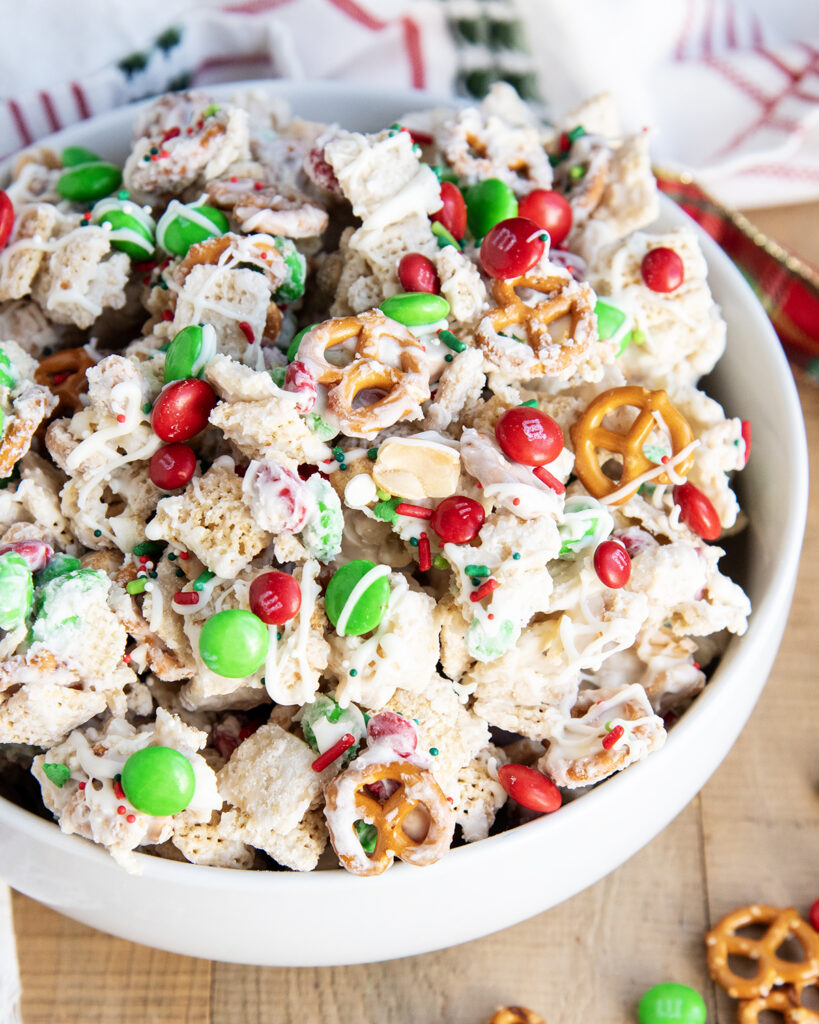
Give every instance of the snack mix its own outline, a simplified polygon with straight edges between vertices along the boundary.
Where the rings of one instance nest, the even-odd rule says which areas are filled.
[[[730,634],[743,634],[751,606],[741,588],[720,572],[720,539],[743,526],[732,479],[749,458],[750,428],[697,387],[724,351],[727,329],[706,283],[706,264],[692,229],[652,230],[659,209],[646,135],[622,136],[610,99],[600,96],[548,128],[507,87],[499,84],[478,108],[427,109],[370,135],[291,118],[279,100],[250,91],[226,102],[195,93],[165,95],[140,111],[123,168],[86,149],[30,149],[18,158],[0,204],[0,747],[5,765],[30,766],[59,828],[101,844],[128,870],[139,871],[135,850],[211,866],[381,873],[394,861],[430,865],[451,849],[549,812],[662,746],[667,729],[698,694]]]

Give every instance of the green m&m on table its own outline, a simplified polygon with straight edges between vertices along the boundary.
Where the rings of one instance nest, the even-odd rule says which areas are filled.
[[[31,607],[33,595],[33,583],[32,574],[25,559],[13,550],[0,555],[0,628],[9,631],[23,623]]]
[[[252,612],[240,609],[227,609],[215,614],[204,623],[199,640],[199,653],[206,666],[213,672],[221,676],[231,678],[241,678],[254,674],[264,663],[269,649],[269,635],[266,625]]]
[[[152,257],[155,251],[154,236],[156,225],[150,214],[144,209],[129,199],[128,192],[121,192],[115,197],[105,198],[96,203],[92,211],[92,223],[108,228],[110,232],[109,237],[113,248],[124,252],[134,260],[143,261]]]
[[[90,202],[100,199],[119,188],[122,178],[120,169],[114,165],[104,161],[94,153],[81,147],[68,147],[62,154],[63,172],[58,179],[56,185],[57,191],[62,198],[75,202]]]
[[[447,317],[450,311],[450,306],[446,299],[439,295],[423,292],[406,292],[393,295],[383,301],[379,307],[384,314],[394,320],[406,326],[411,327],[434,323]]]
[[[700,994],[690,987],[676,983],[664,983],[655,986],[647,991],[641,999],[638,1008],[638,1019],[641,1024],[693,1024],[703,1024],[706,1020],[706,1006]]]
[[[390,571],[388,566],[376,564],[366,559],[356,559],[339,568],[329,582],[325,596],[325,607],[328,618],[340,635],[361,635],[375,629],[385,615],[390,595],[389,577]]]
[[[164,380],[166,384],[175,380],[185,380],[195,377],[200,377],[207,363],[216,355],[217,349],[216,332],[212,326],[199,324],[183,328],[173,339],[166,353],[164,368]]]
[[[229,221],[221,210],[199,203],[183,204],[174,199],[170,203],[157,224],[156,233],[156,240],[159,247],[166,252],[180,256],[185,256],[191,246],[212,237],[217,237],[229,231]]]
[[[182,754],[173,748],[162,746],[149,746],[132,754],[124,764],[121,775],[121,787],[127,799],[137,810],[150,816],[161,817],[179,813],[187,807],[194,795],[196,783],[194,770],[189,760]]]
[[[468,227],[475,239],[482,239],[492,227],[501,221],[517,216],[518,210],[518,202],[513,190],[504,182],[496,178],[489,178],[470,187],[465,194]]]

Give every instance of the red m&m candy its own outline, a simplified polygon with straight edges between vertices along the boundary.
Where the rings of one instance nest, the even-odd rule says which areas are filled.
[[[5,191],[0,188],[0,250],[4,248],[11,234],[14,223],[14,210],[10,199]]]
[[[593,561],[594,567],[598,577],[605,586],[614,589],[619,589],[627,583],[631,574],[631,559],[623,544],[613,540],[607,540],[598,545],[594,552]]]
[[[282,625],[294,618],[301,608],[301,592],[299,584],[291,575],[280,571],[271,571],[256,577],[251,584],[249,590],[250,610],[267,625]]]
[[[812,927],[819,933],[819,898],[811,906],[809,913],[809,920]]]
[[[454,495],[446,498],[436,507],[430,520],[430,526],[443,542],[467,543],[476,537],[484,523],[485,513],[481,504],[472,498]]]
[[[721,526],[718,514],[712,503],[705,494],[688,481],[673,488],[673,500],[680,508],[679,519],[695,533],[703,539],[709,541],[717,540],[721,533]]]
[[[194,378],[174,381],[164,387],[154,404],[151,415],[151,425],[156,434],[165,442],[188,441],[207,426],[210,412],[218,400],[211,386],[204,380]]]
[[[550,190],[536,189],[519,201],[518,214],[533,221],[539,227],[549,233],[552,247],[559,246],[569,234],[572,226],[572,210],[570,204],[562,194]]]
[[[659,247],[649,251],[643,258],[641,265],[641,272],[643,280],[647,287],[653,291],[660,293],[666,293],[676,290],[684,281],[684,267],[682,259],[675,250],[665,247]]]
[[[415,751],[417,744],[417,732],[411,723],[401,715],[390,711],[384,711],[371,716],[367,728],[368,743],[374,744],[380,740],[386,740],[399,756],[408,757]]]
[[[524,274],[534,266],[543,254],[545,246],[542,229],[532,220],[520,216],[503,220],[493,226],[483,240],[480,251],[481,262],[486,273],[495,278],[506,279],[518,277]]]
[[[404,291],[410,293],[425,292],[433,294],[440,294],[440,283],[435,266],[429,258],[420,253],[408,253],[403,256],[399,263],[398,272],[399,281]]]
[[[506,764],[498,768],[498,780],[510,797],[523,807],[537,812],[548,813],[555,811],[561,806],[562,798],[559,790],[549,778],[533,768],[518,764]]]
[[[463,196],[457,186],[450,182],[442,181],[440,189],[441,200],[443,204],[441,209],[431,214],[430,219],[443,225],[452,235],[457,240],[463,239],[466,231],[467,219],[466,205]]]
[[[193,477],[196,467],[196,455],[189,445],[177,443],[164,446],[156,451],[152,456],[149,463],[149,473],[151,481],[159,488],[165,490],[171,490],[185,486]]]
[[[495,427],[496,438],[505,455],[516,462],[530,466],[541,466],[555,460],[563,449],[564,443],[562,430],[556,421],[536,408],[520,406],[508,410],[502,414]]]

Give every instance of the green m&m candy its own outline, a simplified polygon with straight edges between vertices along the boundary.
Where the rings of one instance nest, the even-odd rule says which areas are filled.
[[[0,628],[9,631],[14,629],[24,621],[31,607],[33,594],[33,585],[32,574],[24,558],[15,552],[10,551],[0,556]]]
[[[175,380],[185,380],[195,377],[200,377],[207,363],[216,355],[217,347],[216,332],[212,326],[199,324],[183,328],[173,339],[165,355],[164,380],[166,384]]]
[[[336,571],[328,585],[325,596],[325,608],[328,617],[339,634],[359,636],[376,628],[385,614],[390,596],[389,576],[390,570],[388,566],[376,564],[366,559],[356,559],[346,564]]]
[[[68,168],[87,163],[95,163],[101,161],[101,157],[96,153],[82,146],[70,146],[63,149],[61,155],[62,168]]]
[[[504,182],[496,178],[489,178],[470,187],[465,194],[468,227],[475,239],[481,239],[500,221],[517,216],[518,210],[518,202],[513,190]]]
[[[114,165],[104,161],[97,159],[92,161],[74,164],[66,168],[57,180],[56,187],[57,191],[62,198],[75,202],[91,202],[102,198],[118,188],[121,183],[122,178],[120,169]]]
[[[581,495],[574,495],[566,499],[561,517],[557,524],[558,533],[561,540],[561,545],[558,558],[571,558],[582,551],[596,546],[610,534],[614,526],[614,521],[609,510],[594,498]]]
[[[92,222],[110,230],[109,238],[113,247],[124,252],[133,259],[139,261],[149,259],[155,252],[154,235],[156,224],[148,212],[128,199],[128,192],[122,192],[118,196],[100,200],[92,209]]]
[[[629,343],[629,330],[631,319],[625,311],[606,299],[598,299],[594,310],[597,320],[598,335],[601,340],[613,340],[618,342],[618,349],[615,356],[620,356]]]
[[[272,244],[284,259],[286,275],[273,296],[274,300],[279,303],[288,303],[296,301],[304,294],[306,275],[306,260],[304,256],[297,248],[291,239],[283,237],[275,237]]]
[[[4,386],[10,388],[14,386],[17,381],[17,372],[8,355],[0,347],[0,386]]]
[[[162,746],[149,746],[132,754],[124,764],[121,775],[121,787],[127,799],[137,810],[150,816],[161,817],[179,813],[188,806],[195,792],[196,782],[194,770],[189,760],[182,754],[173,748]]]
[[[314,474],[304,483],[316,501],[317,509],[301,532],[301,539],[311,556],[322,562],[328,561],[340,552],[344,521],[340,500],[332,485],[318,474]]]
[[[676,983],[664,983],[655,986],[647,991],[641,999],[638,1008],[638,1019],[641,1024],[693,1024],[706,1024],[706,1006],[700,994],[690,987]]]
[[[488,625],[476,617],[471,622],[466,634],[466,646],[470,654],[479,661],[485,663],[497,659],[509,651],[515,644],[520,634],[520,629],[509,619],[497,620],[491,625],[495,626],[494,632],[489,632]]]
[[[156,233],[156,240],[159,247],[166,252],[180,256],[185,256],[191,246],[212,237],[219,236],[229,231],[229,221],[221,210],[200,203],[184,204],[174,199],[170,203],[157,224]]]
[[[423,292],[408,292],[396,294],[384,300],[380,306],[381,311],[387,316],[403,325],[411,327],[434,323],[447,317],[450,311],[450,306],[446,299],[439,295]]]
[[[215,614],[204,623],[199,640],[199,653],[206,666],[213,672],[221,676],[231,678],[241,678],[254,674],[264,663],[268,653],[269,639],[268,628],[253,612],[240,609],[227,609]]]
[[[366,724],[363,714],[354,703],[343,709],[330,695],[317,694],[314,701],[303,706],[300,720],[305,739],[316,752],[321,754],[330,748],[347,733],[353,735],[356,741],[343,755],[340,764],[345,765],[355,757],[357,746],[366,734]]]
[[[303,338],[308,332],[318,325],[317,323],[313,323],[299,331],[293,338],[287,350],[287,358],[289,362],[294,361],[297,357],[299,346]]]
[[[35,582],[38,587],[42,586],[59,576],[76,571],[81,569],[81,562],[79,558],[65,554],[57,551],[50,559],[45,567],[36,574]]]

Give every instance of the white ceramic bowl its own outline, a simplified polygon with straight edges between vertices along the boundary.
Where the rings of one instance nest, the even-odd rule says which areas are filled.
[[[750,517],[743,580],[754,606],[747,635],[732,639],[710,683],[671,732],[663,749],[550,816],[453,852],[424,870],[397,864],[379,878],[359,878],[341,870],[309,873],[230,871],[139,856],[141,876],[125,874],[103,849],[82,839],[63,835],[56,826],[0,798],[0,874],[16,889],[83,923],[143,944],[198,957],[260,965],[317,966],[371,962],[431,951],[483,936],[544,911],[595,882],[630,857],[670,822],[701,788],[734,743],[761,692],[782,637],[795,581],[806,514],[808,474],[804,425],[791,374],[768,319],[739,272],[709,237],[699,234],[710,269],[709,282],[729,325],[727,352],[713,378],[712,389],[730,412],[753,421],[753,454],[741,482],[743,504]],[[363,130],[383,128],[409,109],[435,104],[421,93],[370,91],[360,87],[274,82],[259,85],[291,100],[295,114]],[[88,121],[52,137],[53,146],[83,145],[120,162],[126,155],[135,106]],[[372,928],[351,928],[367,898],[370,906],[390,908]],[[658,228],[692,223],[669,201],[664,199]],[[227,96],[230,86],[211,90]]]

